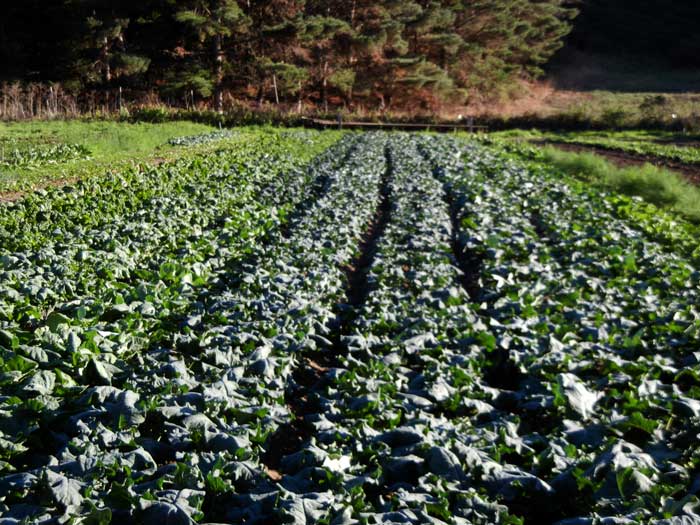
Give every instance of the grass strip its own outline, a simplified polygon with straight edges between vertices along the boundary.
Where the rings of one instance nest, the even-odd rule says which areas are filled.
[[[189,122],[175,122],[159,124],[139,123],[135,124],[103,121],[44,121],[13,123],[0,123],[0,143],[8,144],[7,149],[29,147],[44,144],[73,144],[83,146],[89,153],[89,159],[76,158],[54,163],[36,163],[25,166],[4,167],[0,165],[0,194],[16,198],[19,194],[49,185],[86,178],[95,174],[99,175],[113,169],[124,169],[133,163],[168,160],[183,155],[175,146],[166,143],[173,138],[211,132],[215,129],[205,125]]]
[[[648,164],[641,167],[618,167],[601,156],[593,153],[577,153],[563,151],[553,147],[542,148],[543,161],[568,174],[588,182],[599,184],[608,189],[625,194],[639,197],[662,208],[670,208],[696,223],[700,223],[700,189],[687,182],[679,175],[674,172]]]

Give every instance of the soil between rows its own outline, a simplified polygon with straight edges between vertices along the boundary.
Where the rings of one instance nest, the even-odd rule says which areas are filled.
[[[359,254],[352,263],[346,267],[347,283],[347,294],[348,302],[352,307],[357,307],[363,304],[369,292],[367,280],[368,273],[374,258],[378,240],[383,234],[390,219],[391,212],[390,189],[389,185],[393,168],[391,153],[388,146],[385,150],[386,164],[386,171],[382,179],[380,190],[380,203],[359,245]]]
[[[332,347],[319,351],[302,352],[299,364],[293,374],[295,384],[285,394],[285,400],[293,415],[292,421],[279,427],[269,438],[266,447],[267,451],[262,458],[266,473],[272,481],[278,482],[282,479],[281,462],[284,457],[300,450],[303,445],[313,434],[313,428],[307,423],[305,416],[315,413],[317,409],[310,394],[323,378],[328,369],[339,365],[339,356],[348,352],[343,342],[343,336],[347,334],[358,309],[365,301],[371,290],[367,282],[369,271],[374,260],[378,240],[382,237],[390,219],[391,211],[391,193],[390,184],[393,172],[393,165],[391,153],[388,146],[385,148],[386,170],[382,177],[380,189],[380,202],[359,243],[357,256],[345,269],[347,281],[346,294],[346,305],[339,305],[337,322],[330,339],[333,343]]]

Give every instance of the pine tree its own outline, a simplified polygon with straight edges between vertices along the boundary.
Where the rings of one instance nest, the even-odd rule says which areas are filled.
[[[223,113],[223,91],[226,68],[230,63],[229,52],[237,37],[248,28],[248,19],[235,0],[194,0],[187,3],[187,8],[178,10],[175,14],[175,19],[189,28],[195,37],[189,49],[185,48],[182,52],[183,56],[194,55],[193,67],[186,68],[180,79],[183,84],[188,84],[204,96],[214,95],[214,107],[217,112]],[[202,67],[208,63],[209,67]]]
[[[0,21],[0,55],[10,62],[0,73],[27,78],[53,80],[81,79],[81,85],[104,86],[126,83],[148,89],[157,85],[166,93],[196,92],[200,97],[213,97],[213,107],[222,112],[224,87],[239,97],[287,101],[309,97],[325,108],[340,98],[350,105],[358,102],[383,108],[419,103],[431,108],[449,99],[464,100],[468,94],[494,93],[513,85],[517,79],[535,77],[559,47],[570,28],[575,11],[566,6],[579,0],[244,0],[123,0],[116,2],[97,0],[27,0],[22,4],[10,1],[11,23]],[[664,11],[659,0],[644,0],[679,33],[676,56],[691,55],[699,37],[693,31],[683,32],[699,9],[687,0],[680,0]],[[631,0],[609,3],[598,0],[586,0],[585,9],[589,28],[601,12],[646,23],[655,13],[630,14],[636,4]],[[33,10],[62,22],[39,34]],[[668,31],[659,29],[655,44],[668,39]]]
[[[328,89],[329,79],[333,78],[339,63],[340,48],[339,40],[350,33],[350,28],[347,22],[332,16],[314,15],[305,19],[302,41],[306,46],[310,53],[312,76],[316,81],[320,92],[320,99],[325,111],[328,111]]]
[[[76,0],[67,2],[68,8],[80,14],[75,48],[77,55],[72,64],[72,74],[78,77],[81,83],[110,87],[116,79],[131,77],[144,72],[148,69],[150,62],[149,58],[137,53],[130,52],[126,33],[131,21],[128,15],[128,10],[125,6],[115,7],[113,3],[106,0]]]
[[[436,5],[429,4],[424,7],[418,2],[385,0],[378,2],[357,2],[353,11],[354,31],[354,66],[357,78],[356,84],[360,93],[379,98],[381,109],[389,109],[397,100],[401,102],[417,97],[434,100],[452,91],[453,83],[445,69],[436,64],[426,50],[430,49],[432,53],[439,56],[446,62],[448,54],[456,52],[459,42],[455,44],[449,33],[437,28],[444,22],[451,20],[450,12],[438,10]]]
[[[430,98],[433,106],[442,99],[451,98],[461,93],[450,74],[450,67],[464,48],[464,40],[453,30],[457,14],[448,6],[433,1],[421,2],[421,10],[417,17],[408,23],[405,30],[411,56],[421,58],[414,69],[402,83],[414,88],[407,95],[417,97],[423,92],[423,99]]]
[[[540,67],[561,47],[563,38],[571,28],[571,20],[576,14],[576,10],[565,7],[563,0],[540,0],[536,1],[522,0],[467,0],[453,3],[453,9],[456,16],[454,28],[465,43],[453,70],[453,77],[460,86],[482,92],[491,92],[499,86],[509,86],[516,78],[536,76],[541,73]]]
[[[304,55],[300,42],[304,29],[304,2],[296,0],[249,0],[244,8],[246,14],[251,21],[249,35],[241,65],[247,73],[248,80],[256,85],[258,102],[262,100],[271,87],[276,103],[282,97],[301,93],[303,86],[309,75],[304,63]]]

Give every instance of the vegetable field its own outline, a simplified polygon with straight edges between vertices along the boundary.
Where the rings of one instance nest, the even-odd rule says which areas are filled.
[[[700,253],[696,228],[637,199],[600,193],[537,164],[514,160],[507,152],[454,136],[239,130],[218,151],[33,194],[0,210],[0,524],[31,523],[460,524],[700,524]],[[172,142],[183,145],[215,142],[218,133]]]

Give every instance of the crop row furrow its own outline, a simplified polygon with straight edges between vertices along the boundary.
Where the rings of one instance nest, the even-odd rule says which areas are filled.
[[[452,460],[449,440],[462,439],[465,429],[439,414],[439,406],[448,402],[449,394],[444,383],[425,379],[442,375],[441,359],[449,355],[453,360],[449,365],[458,367],[466,360],[452,349],[464,331],[468,331],[475,320],[467,294],[460,286],[460,272],[452,263],[449,209],[442,201],[442,187],[433,178],[429,166],[424,162],[411,138],[402,135],[389,138],[393,167],[390,185],[391,218],[378,242],[368,276],[369,294],[357,313],[344,340],[348,354],[327,371],[310,392],[316,412],[305,415],[313,430],[302,451],[281,458],[282,484],[294,494],[299,506],[314,508],[312,519],[329,519],[348,524],[357,519],[371,522],[440,523],[449,513],[454,521],[472,519],[476,523],[491,523],[506,516],[507,510],[482,499],[469,485],[469,481],[446,463]]]
[[[204,381],[212,372],[205,365],[195,369],[200,378],[187,371],[167,349],[158,347],[159,343],[171,341],[186,350],[190,348],[187,333],[191,318],[173,325],[169,319],[175,311],[192,312],[191,302],[197,298],[197,289],[224,279],[233,261],[249,253],[249,244],[262,245],[263,237],[285,222],[290,211],[300,206],[306,195],[306,186],[319,175],[313,169],[303,178],[296,170],[287,176],[272,178],[265,188],[277,207],[269,211],[253,201],[253,210],[240,209],[229,219],[238,227],[227,234],[238,246],[236,253],[222,251],[222,246],[214,245],[219,255],[219,265],[206,248],[201,255],[213,271],[196,275],[196,268],[181,262],[160,265],[159,273],[121,284],[117,280],[110,283],[124,299],[96,317],[90,315],[91,300],[82,300],[74,309],[50,315],[44,325],[27,334],[6,324],[2,334],[3,358],[13,372],[4,376],[3,386],[5,423],[1,429],[6,440],[6,468],[25,470],[17,476],[38,491],[44,478],[55,476],[81,486],[87,476],[100,478],[106,488],[120,482],[138,464],[139,479],[151,474],[164,475],[172,470],[162,460],[174,461],[178,431],[163,434],[158,424],[162,413],[181,418],[183,410],[168,410],[160,399],[171,399],[175,406],[183,398],[201,408],[186,392],[191,389],[193,379]],[[316,164],[319,169],[332,169],[343,146]],[[134,501],[156,489],[152,483],[128,494]],[[243,427],[228,435],[218,434],[218,439],[230,447]],[[76,460],[82,460],[91,457],[91,463],[77,467]],[[124,456],[121,452],[126,445],[136,453]],[[193,422],[194,442],[202,438]],[[153,356],[166,357],[160,364]],[[257,232],[251,227],[258,221]],[[185,334],[178,335],[184,325]],[[192,439],[184,444],[191,447]]]
[[[313,131],[239,132],[237,147],[151,173],[133,174],[35,196],[0,213],[0,318],[0,522],[147,523],[386,523],[478,525],[527,523],[679,525],[698,521],[700,505],[700,279],[691,229],[662,215],[649,217],[649,207],[640,201],[595,191],[535,163],[519,161],[504,150],[454,136],[371,133],[323,135]],[[90,217],[85,197],[96,198],[106,195]],[[18,236],[20,220],[28,220],[26,237]],[[55,220],[55,234],[43,223]]]
[[[442,176],[470,206],[461,232],[465,248],[484,253],[483,279],[493,338],[490,342],[492,355],[508,355],[498,373],[511,375],[508,381],[492,382],[492,405],[519,421],[510,437],[510,456],[546,482],[558,497],[545,514],[522,511],[530,520],[553,520],[599,512],[601,516],[625,514],[636,520],[646,516],[637,509],[640,502],[657,509],[668,495],[654,487],[669,476],[692,483],[692,473],[680,466],[689,460],[686,443],[688,431],[684,417],[699,417],[700,404],[693,399],[692,383],[678,383],[693,360],[692,348],[698,348],[698,276],[691,265],[644,238],[640,232],[616,218],[609,206],[560,183],[544,179],[516,164],[505,162],[478,148],[442,143],[443,149],[432,148]],[[499,173],[489,172],[484,166],[500,165]]]
[[[363,141],[344,165],[323,167],[329,180],[326,191],[309,208],[308,213],[298,217],[288,235],[279,235],[276,240],[262,247],[253,264],[243,267],[234,287],[207,298],[202,318],[174,335],[175,347],[147,354],[141,369],[177,369],[169,381],[155,384],[148,375],[133,374],[134,389],[159,399],[147,412],[148,447],[163,466],[149,483],[164,483],[171,488],[187,488],[168,469],[168,461],[176,461],[196,478],[216,477],[217,482],[241,494],[268,493],[267,507],[272,515],[285,515],[289,502],[269,507],[281,494],[274,484],[279,450],[292,451],[306,431],[297,412],[302,401],[295,396],[300,390],[295,378],[299,368],[306,366],[303,356],[333,344],[328,338],[336,323],[335,305],[344,298],[345,282],[341,268],[351,260],[365,225],[379,201],[379,189],[383,168],[382,141]],[[243,496],[234,498],[228,489],[226,497],[206,499],[201,508],[208,519],[233,522],[251,519],[264,512]],[[195,460],[202,457],[217,457],[219,465],[204,465]],[[206,482],[197,485],[197,490],[206,490]],[[197,414],[196,419],[186,416],[190,411]],[[167,392],[168,382],[176,390]],[[239,477],[245,468],[245,478]]]

